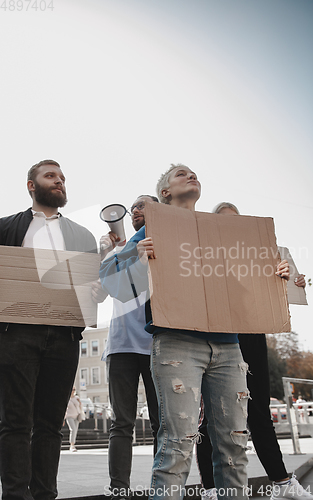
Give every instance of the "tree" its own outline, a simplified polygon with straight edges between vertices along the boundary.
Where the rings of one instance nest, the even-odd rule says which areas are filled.
[[[291,357],[297,356],[300,351],[298,335],[296,332],[290,332],[290,333],[267,335],[267,343],[269,347],[274,348],[277,352],[280,359],[288,359]]]
[[[298,334],[294,332],[286,334],[267,335],[271,392],[271,396],[281,399],[284,397],[282,382],[281,378],[284,376],[294,378],[308,379],[313,380],[313,353],[309,351],[302,351],[299,343]],[[306,399],[312,400],[312,386],[305,384],[295,384],[295,398],[300,394]]]
[[[269,369],[270,387],[270,391],[271,397],[274,397],[280,400],[284,398],[284,392],[282,380],[282,376],[286,376],[286,364],[285,360],[281,359],[278,352],[274,347],[268,346],[268,359]]]
[[[287,361],[287,372],[289,377],[299,378],[313,380],[313,353],[304,351],[305,352],[299,352],[296,357],[290,357]],[[296,384],[295,387],[298,396],[300,393],[304,399],[308,400],[312,400],[312,385],[304,384]]]

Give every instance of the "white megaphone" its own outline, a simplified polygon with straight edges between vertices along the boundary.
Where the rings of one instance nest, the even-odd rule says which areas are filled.
[[[119,246],[124,246],[126,242],[126,235],[125,235],[123,219],[127,213],[127,209],[123,205],[119,204],[112,204],[103,208],[100,213],[100,218],[109,225],[111,231],[115,233],[121,240],[116,244]]]

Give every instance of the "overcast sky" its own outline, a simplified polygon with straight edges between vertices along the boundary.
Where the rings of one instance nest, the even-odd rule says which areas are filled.
[[[274,217],[278,244],[290,248],[300,272],[313,279],[312,191],[313,183],[312,153],[313,23],[313,1],[309,0],[58,0],[36,2],[12,0],[10,10],[0,9],[0,57],[1,149],[2,179],[1,216],[27,209],[31,202],[26,187],[26,172],[31,165],[47,157],[60,162],[66,176],[69,201],[63,212],[91,229],[97,238],[108,230],[98,216],[101,207],[116,202],[129,207],[138,194],[154,193],[158,176],[172,163],[183,162],[196,172],[202,184],[202,196],[197,205],[197,210],[210,211],[219,201],[232,201],[244,214]],[[293,330],[298,331],[303,348],[313,350],[313,291],[307,287],[309,306],[291,306]],[[110,304],[101,306],[101,322],[110,319]],[[129,220],[126,225],[128,238],[133,234]]]

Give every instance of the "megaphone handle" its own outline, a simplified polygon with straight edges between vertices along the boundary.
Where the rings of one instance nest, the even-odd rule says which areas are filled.
[[[128,267],[127,273],[129,277],[130,284],[133,292],[137,307],[138,308],[140,307],[140,303],[138,297],[138,296],[134,283],[130,269]]]

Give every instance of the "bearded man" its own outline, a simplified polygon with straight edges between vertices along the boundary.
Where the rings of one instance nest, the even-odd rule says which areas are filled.
[[[62,438],[61,430],[77,367],[79,352],[79,342],[83,328],[78,327],[22,324],[14,323],[0,323],[0,473],[2,485],[3,500],[51,500],[57,497],[56,479]],[[67,203],[64,175],[58,163],[53,160],[43,160],[29,169],[27,185],[32,201],[32,207],[25,211],[0,219],[0,245],[87,252],[97,252],[96,242],[92,234],[85,228],[62,216],[58,211],[58,207],[62,207]],[[100,285],[95,283],[92,291],[93,299],[100,303],[104,298]]]

